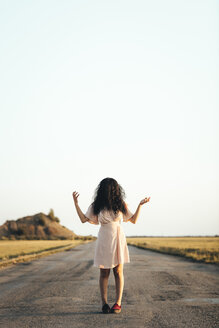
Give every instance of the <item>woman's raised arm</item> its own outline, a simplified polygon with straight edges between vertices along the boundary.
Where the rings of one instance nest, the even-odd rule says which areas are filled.
[[[88,221],[89,220],[83,213],[80,208],[78,204],[78,200],[79,194],[78,192],[74,191],[72,195],[73,197],[74,202],[77,213],[82,223],[84,223]]]
[[[128,221],[133,222],[131,223],[135,224],[139,216],[141,207],[142,205],[150,201],[150,196],[148,199],[147,197],[142,200],[140,202],[137,208],[135,213],[133,215]]]

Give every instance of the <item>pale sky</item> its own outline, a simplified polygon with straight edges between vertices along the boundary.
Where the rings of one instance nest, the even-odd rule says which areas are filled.
[[[218,66],[219,6],[218,1],[171,0],[123,0],[21,1],[9,1],[0,1],[0,38],[1,42],[0,61],[0,130],[1,150],[0,173],[0,223],[40,212],[48,213],[51,207],[66,227],[81,235],[97,235],[99,228],[88,223],[81,224],[73,205],[72,193],[75,189],[80,193],[79,202],[84,213],[92,201],[93,193],[100,180],[106,177],[114,177],[125,189],[130,210],[134,213],[140,199],[151,196],[151,201],[143,207],[137,224],[123,223],[126,235],[219,235],[219,71]]]

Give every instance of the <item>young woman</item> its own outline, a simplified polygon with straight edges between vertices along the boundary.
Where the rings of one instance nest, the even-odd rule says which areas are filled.
[[[141,206],[149,201],[151,197],[141,200],[134,214],[131,213],[127,205],[124,201],[125,194],[122,188],[115,179],[109,178],[104,178],[99,184],[96,190],[93,203],[88,208],[87,212],[84,215],[78,204],[78,192],[73,192],[73,198],[78,215],[82,223],[88,222],[92,224],[101,224],[99,231],[95,250],[94,261],[94,266],[100,268],[100,275],[99,282],[102,301],[102,309],[103,313],[117,313],[121,312],[121,303],[124,285],[123,268],[124,263],[130,262],[128,249],[125,236],[121,226],[121,220],[135,224],[138,218],[140,212]],[[110,308],[107,302],[107,294],[108,280],[111,268],[113,268],[116,290],[116,301],[110,310]]]

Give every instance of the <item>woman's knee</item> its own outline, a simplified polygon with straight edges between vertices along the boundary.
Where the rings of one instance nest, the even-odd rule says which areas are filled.
[[[123,266],[124,265],[121,264],[117,265],[117,266],[113,268],[114,276],[119,276],[123,275]]]
[[[108,278],[110,273],[110,269],[100,269],[100,274],[101,278]]]

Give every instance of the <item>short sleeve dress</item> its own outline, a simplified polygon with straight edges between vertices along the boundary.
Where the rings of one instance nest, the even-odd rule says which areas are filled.
[[[126,203],[127,213],[125,214],[119,212],[115,215],[113,211],[103,210],[97,215],[94,216],[92,203],[85,214],[85,216],[89,219],[88,222],[98,225],[99,224],[101,225],[99,231],[95,249],[94,262],[94,266],[101,268],[112,268],[120,264],[126,263],[130,262],[129,253],[128,249],[125,235],[121,225],[121,221],[127,222],[133,215],[128,208]]]

